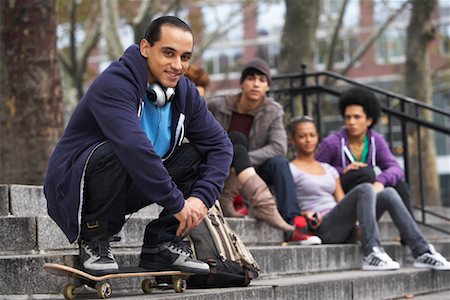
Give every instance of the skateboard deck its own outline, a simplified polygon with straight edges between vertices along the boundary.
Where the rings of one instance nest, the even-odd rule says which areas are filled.
[[[119,268],[118,272],[98,276],[90,274],[76,268],[54,263],[44,263],[43,268],[49,273],[58,276],[80,279],[81,284],[76,284],[70,283],[65,286],[63,292],[65,299],[71,300],[75,298],[78,293],[81,286],[86,285],[96,289],[98,297],[102,299],[110,297],[112,290],[111,285],[107,280],[118,278],[142,277],[144,278],[141,283],[141,287],[144,293],[148,294],[152,293],[154,288],[164,288],[158,285],[156,278],[159,277],[170,277],[172,282],[173,289],[178,293],[184,292],[187,287],[186,281],[192,273],[188,273],[180,271],[151,271],[138,267],[127,267]]]

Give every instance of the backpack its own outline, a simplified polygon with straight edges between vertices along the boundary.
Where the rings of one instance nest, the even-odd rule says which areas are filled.
[[[250,252],[239,237],[229,226],[223,215],[219,202],[217,200],[213,207],[210,208],[203,222],[189,232],[187,239],[195,258],[203,261],[209,264],[210,268],[210,273],[205,275],[194,275],[189,278],[188,283],[189,287],[205,288],[206,287],[235,287],[248,286],[251,280],[258,277],[260,269],[257,263]]]

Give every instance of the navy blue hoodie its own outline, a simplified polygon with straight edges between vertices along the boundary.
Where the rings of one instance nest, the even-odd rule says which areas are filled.
[[[163,164],[163,159],[167,159],[176,147],[180,146],[183,137],[187,137],[206,160],[200,168],[200,175],[191,194],[201,199],[207,207],[211,207],[222,191],[224,180],[228,177],[232,156],[232,146],[225,132],[208,110],[204,100],[198,93],[193,83],[182,75],[175,89],[175,97],[172,102],[171,149],[165,157],[158,156],[142,128],[139,117],[147,85],[148,72],[146,59],[140,54],[138,45],[133,45],[127,49],[122,57],[113,63],[97,77],[75,109],[64,133],[57,145],[49,161],[44,188],[47,203],[48,213],[64,232],[70,242],[74,242],[79,235],[84,187],[84,175],[88,160],[94,149],[104,142],[109,141],[119,159],[142,193],[172,213],[178,213],[184,206],[184,197],[171,178]]]

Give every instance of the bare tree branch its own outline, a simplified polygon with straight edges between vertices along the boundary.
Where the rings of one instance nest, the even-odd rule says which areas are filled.
[[[57,54],[58,52],[58,57],[60,62],[63,67],[63,72],[70,74],[72,62],[68,56],[62,49],[58,49]]]
[[[159,7],[160,5],[160,1],[142,1],[140,7],[137,9],[137,13],[135,17],[130,21],[129,22],[132,26],[140,23],[144,21],[142,20],[147,20],[144,22],[148,22],[148,16],[151,9],[155,5]]]
[[[373,31],[367,40],[355,51],[346,67],[341,72],[342,75],[346,75],[350,71],[353,66],[367,51],[372,45],[387,28],[406,8],[410,4],[410,0],[403,3],[401,7],[393,12],[380,27]]]
[[[242,24],[242,20],[235,17],[240,15],[242,8],[238,7],[237,9],[232,11],[228,14],[226,18],[223,18],[224,21],[220,22],[219,18],[216,14],[216,22],[217,26],[210,34],[203,39],[202,44],[197,47],[192,58],[193,63],[197,59],[202,56],[203,52],[208,48],[221,37],[226,34],[231,30],[235,28],[239,25]],[[258,6],[253,6],[253,10],[249,12],[256,15]],[[243,22],[247,22],[244,19]]]
[[[75,74],[77,73],[75,60],[76,62],[76,40],[75,36],[76,26],[76,10],[77,6],[76,4],[76,0],[72,0],[71,2],[69,15],[70,17],[70,27],[69,36],[70,40],[69,51],[69,55],[71,62],[69,72]]]
[[[331,40],[329,46],[327,58],[326,70],[333,71],[334,67],[334,53],[338,39],[341,27],[342,27],[343,23],[343,19],[346,11],[347,5],[349,1],[348,0],[344,0],[341,5],[338,18],[335,25]]]
[[[77,93],[76,98],[80,99],[84,93],[83,88],[83,75],[86,69],[87,60],[90,53],[97,45],[100,35],[100,20],[97,2],[93,2],[91,9],[85,20],[81,26],[77,17],[77,10],[78,4],[76,0],[73,0],[68,7],[69,25],[69,42],[68,49],[58,49],[58,55],[65,77],[72,79],[70,84],[75,88]],[[85,37],[79,46],[76,39],[78,27],[82,27]]]
[[[118,59],[122,55],[123,51],[123,47],[121,43],[120,38],[118,34],[119,27],[119,23],[118,4],[117,0],[101,0],[101,12],[102,18],[101,29],[102,35],[105,39],[107,44],[106,48],[108,57],[112,60]]]
[[[79,47],[77,53],[77,62],[80,66],[80,76],[85,71],[89,54],[97,45],[100,37],[100,26],[101,26],[97,11],[92,10],[88,17],[86,22],[87,26],[85,26],[85,37],[83,41]]]

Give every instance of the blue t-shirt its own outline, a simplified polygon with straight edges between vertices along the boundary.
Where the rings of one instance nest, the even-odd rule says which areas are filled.
[[[168,102],[164,107],[159,107],[149,100],[147,96],[145,96],[144,108],[141,117],[141,124],[147,136],[153,145],[158,155],[162,157],[166,154],[170,147],[171,131],[171,121],[172,119],[171,102]]]

